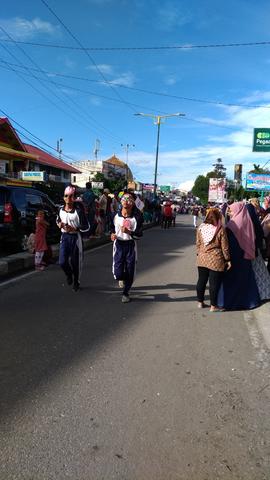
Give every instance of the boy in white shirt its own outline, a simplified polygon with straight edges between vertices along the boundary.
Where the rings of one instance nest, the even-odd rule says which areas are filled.
[[[114,242],[113,247],[113,265],[112,270],[115,279],[119,281],[119,286],[123,287],[122,303],[126,303],[130,302],[129,291],[133,283],[135,271],[137,253],[136,252],[136,243],[133,236],[137,227],[137,221],[133,214],[134,200],[130,194],[125,193],[121,199],[121,212],[116,214],[113,221],[114,225],[113,232],[110,239]]]

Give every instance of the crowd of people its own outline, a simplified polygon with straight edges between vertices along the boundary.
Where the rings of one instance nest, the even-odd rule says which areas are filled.
[[[187,212],[193,215],[193,224],[197,231],[196,240],[198,276],[197,288],[198,308],[206,308],[205,297],[206,285],[209,280],[210,312],[254,308],[270,298],[270,196],[265,198],[263,207],[261,207],[258,198],[211,207],[192,205],[187,207]],[[113,274],[122,289],[122,303],[130,302],[129,294],[134,278],[137,257],[136,240],[142,236],[142,227],[149,215],[153,223],[165,229],[175,226],[176,213],[187,213],[180,210],[182,206],[171,201],[155,199],[151,202],[128,190],[111,194],[106,187],[100,195],[96,195],[88,182],[85,192],[81,196],[77,196],[75,186],[67,186],[64,193],[64,205],[60,208],[57,223],[61,233],[59,264],[65,273],[68,284],[76,291],[80,288],[80,277],[82,269],[83,247],[82,235],[92,238],[108,235],[113,242]],[[48,225],[45,218],[44,211],[40,210],[36,218],[36,231],[31,246],[35,259],[36,270],[43,270],[47,260],[49,248],[46,241],[46,232]],[[201,224],[197,225],[200,217]]]
[[[208,209],[201,225],[197,227],[197,235],[196,239],[198,276],[197,288],[198,308],[205,308],[205,295],[206,285],[209,279],[210,311],[238,310],[255,308],[265,301],[270,299],[270,197],[265,197],[263,209],[256,197],[247,202],[236,202]]]

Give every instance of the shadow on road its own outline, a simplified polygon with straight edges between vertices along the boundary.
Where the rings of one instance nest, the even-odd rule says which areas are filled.
[[[12,285],[1,287],[0,354],[0,415],[3,419],[19,402],[30,401],[42,386],[43,392],[50,380],[63,369],[70,368],[84,353],[96,359],[97,347],[110,336],[116,335],[125,323],[128,311],[128,322],[143,322],[145,306],[151,302],[190,302],[196,299],[194,295],[195,285],[182,283],[169,283],[162,285],[147,285],[133,288],[135,300],[128,305],[121,305],[121,293],[117,294],[111,271],[112,246],[108,246],[86,255],[83,279],[84,288],[79,293],[74,293],[64,283],[63,274],[57,266],[50,267],[47,271],[35,274]],[[194,229],[180,220],[176,228],[166,231],[156,228],[147,231],[139,246],[139,275],[161,266],[166,270],[168,263],[185,254],[183,249],[195,243]],[[191,291],[193,296],[177,297],[177,292]],[[173,290],[176,298],[170,298],[169,292],[156,293],[155,290]]]

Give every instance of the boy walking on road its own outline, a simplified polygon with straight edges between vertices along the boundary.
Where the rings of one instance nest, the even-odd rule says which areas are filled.
[[[115,215],[113,223],[113,232],[110,239],[114,242],[113,247],[113,263],[112,270],[115,279],[119,281],[119,286],[123,288],[122,303],[126,303],[130,302],[129,292],[134,280],[135,269],[137,256],[136,247],[136,243],[133,236],[137,227],[137,222],[135,217],[133,214],[134,200],[130,194],[124,194],[121,199],[121,211]]]

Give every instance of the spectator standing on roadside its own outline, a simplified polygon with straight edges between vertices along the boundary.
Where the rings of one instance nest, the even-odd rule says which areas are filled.
[[[208,210],[205,220],[200,226],[197,231],[197,239],[196,243],[197,249],[197,262],[199,278],[198,277],[197,288],[198,308],[202,308],[205,307],[204,299],[206,286],[209,278],[210,308],[210,312],[219,311],[217,304],[217,298],[222,279],[222,276],[225,269],[230,269],[231,266],[228,239],[227,238],[226,232],[222,225],[222,215],[218,208],[212,208]]]
[[[196,205],[192,207],[193,223],[194,228],[197,228],[198,224],[197,226],[198,221],[199,211],[199,207]]]
[[[66,275],[67,284],[72,285],[75,292],[80,288],[80,277],[82,269],[83,251],[81,232],[89,232],[89,224],[81,202],[75,202],[75,188],[71,186],[67,186],[64,192],[64,206],[60,208],[56,222],[62,233],[60,243],[59,260],[59,264]]]
[[[172,217],[173,213],[172,212],[172,208],[169,202],[166,202],[164,207],[163,209],[164,225],[164,229],[169,228],[171,228],[170,227],[172,223]]]
[[[103,191],[103,192],[99,199],[99,213],[103,223],[103,232],[105,232],[106,227],[107,223],[107,219],[108,201],[108,194],[110,193],[109,189],[105,188]]]
[[[174,203],[171,208],[172,208],[172,226],[175,227],[176,225],[176,219],[177,211],[177,207]]]
[[[86,190],[83,195],[82,198],[83,203],[85,207],[88,221],[90,226],[89,234],[90,236],[94,236],[96,228],[95,215],[95,202],[96,196],[93,191],[91,182],[87,182],[86,185]]]
[[[42,262],[44,255],[45,251],[49,248],[48,247],[46,240],[46,233],[48,226],[49,228],[49,224],[45,219],[45,213],[42,209],[37,212],[36,222],[35,239],[35,269],[40,271],[44,270],[45,266]]]

